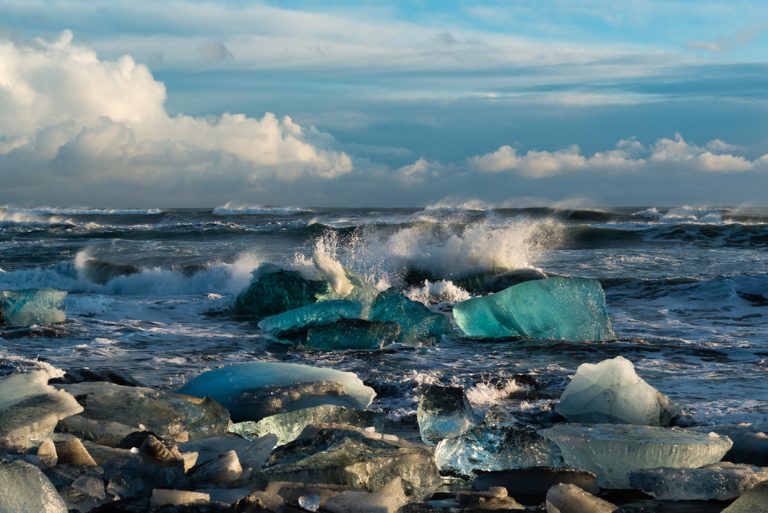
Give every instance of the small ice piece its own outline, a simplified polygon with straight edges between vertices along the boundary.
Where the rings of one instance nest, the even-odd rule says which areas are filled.
[[[397,341],[401,343],[412,345],[431,345],[440,341],[441,336],[449,334],[451,330],[450,322],[446,316],[431,311],[421,303],[407,298],[399,291],[395,289],[388,289],[377,296],[370,307],[369,320],[399,323],[400,329],[400,334]]]
[[[524,282],[492,295],[470,299],[454,305],[453,314],[459,326],[467,336],[497,338],[518,336],[552,340],[597,341],[615,340],[615,335],[611,327],[606,308],[604,292],[598,280],[557,277]]]
[[[616,505],[594,496],[576,485],[561,483],[550,488],[546,495],[546,509],[547,513],[612,513],[618,509]]]
[[[322,350],[375,350],[392,343],[396,340],[400,332],[400,328],[396,323],[388,322],[367,321],[362,319],[341,319],[333,323],[309,328],[306,340],[303,345],[310,348]]]
[[[596,364],[583,364],[578,367],[577,371],[561,396],[560,401],[555,408],[557,412],[571,422],[584,423],[608,423],[659,426],[668,426],[678,412],[667,397],[651,386],[636,374],[632,362],[621,356],[615,358],[604,360]]]
[[[51,513],[67,513],[68,509],[65,502],[45,475],[36,467],[28,463],[20,461],[9,462],[0,460],[0,513],[36,513],[40,512]]]
[[[13,291],[0,291],[0,324],[4,323],[11,326],[28,326],[36,324],[48,324],[65,322],[66,318],[63,302],[68,293],[48,288],[42,289],[25,289]]]
[[[236,297],[235,308],[242,313],[257,317],[261,317],[278,314],[282,312],[311,304],[315,302],[318,295],[327,294],[329,289],[328,284],[324,281],[306,280],[299,272],[283,270],[270,265],[263,265],[254,272],[254,278],[251,284]]]
[[[343,318],[360,318],[362,313],[363,305],[357,301],[343,300],[328,300],[293,309],[263,319],[257,324],[263,333],[273,338],[289,338],[303,335],[309,328],[333,323]]]
[[[640,470],[630,473],[629,478],[632,488],[639,489],[659,500],[679,501],[690,500],[715,500],[724,501],[738,497],[762,481],[768,481],[768,469],[724,462],[718,463],[697,468],[660,468]]]
[[[440,441],[435,450],[435,461],[442,472],[452,472],[465,476],[472,476],[476,470],[489,471],[531,467],[562,467],[562,460],[556,446],[548,440],[540,435],[532,428],[522,425],[480,425],[469,430],[461,436]]]
[[[560,424],[541,431],[543,435],[552,440],[559,446],[567,466],[589,470],[597,474],[599,483],[603,488],[616,489],[630,488],[629,474],[637,470],[662,467],[682,468],[697,467],[718,462],[732,445],[731,440],[713,433],[703,434],[683,429],[613,424]]]
[[[732,503],[729,507],[722,511],[722,513],[768,513],[768,481],[765,481],[745,493],[738,499]]]
[[[320,496],[316,494],[310,494],[308,495],[303,495],[299,497],[298,502],[299,506],[306,511],[315,512],[319,511],[320,507]]]
[[[198,397],[210,397],[228,408],[234,421],[257,420],[276,413],[326,404],[335,404],[351,408],[364,409],[369,406],[376,394],[373,389],[365,385],[354,373],[319,367],[281,362],[254,362],[228,366],[203,373],[186,384],[179,392]]]
[[[428,385],[423,388],[417,411],[417,419],[421,438],[427,445],[434,445],[443,439],[458,437],[475,425],[476,421],[475,415],[462,387],[453,386],[447,387],[436,385]]]

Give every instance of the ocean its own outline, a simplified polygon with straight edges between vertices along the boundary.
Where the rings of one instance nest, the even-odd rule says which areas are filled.
[[[698,425],[768,421],[768,208],[647,208],[572,209],[540,208],[477,209],[453,207],[402,209],[295,208],[226,205],[213,209],[0,208],[0,291],[43,286],[67,291],[67,321],[59,325],[24,328],[0,327],[0,359],[6,367],[47,364],[63,369],[84,367],[125,371],[149,386],[174,389],[201,372],[231,363],[283,360],[353,371],[379,392],[372,408],[384,411],[394,427],[412,433],[419,385],[427,383],[462,384],[477,409],[522,418],[548,412],[579,364],[623,355],[634,363],[640,376],[671,398]],[[318,252],[329,256],[382,290],[393,285],[433,309],[450,315],[451,304],[471,296],[454,282],[469,275],[532,268],[551,275],[599,278],[605,290],[609,315],[618,341],[598,343],[519,340],[490,341],[452,336],[432,347],[393,346],[377,352],[317,352],[286,348],[262,338],[255,321],[234,315],[230,309],[237,294],[249,284],[253,269],[266,262],[312,274],[312,256]]]

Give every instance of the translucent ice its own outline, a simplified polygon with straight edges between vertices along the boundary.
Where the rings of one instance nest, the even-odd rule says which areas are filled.
[[[307,337],[304,346],[322,350],[334,350],[357,349],[362,350],[371,349],[378,349],[395,341],[400,333],[400,328],[396,323],[386,322],[368,321],[360,319],[341,319],[333,323],[310,328],[307,333]]]
[[[438,342],[441,336],[450,333],[451,329],[450,321],[444,315],[430,311],[426,306],[419,302],[408,299],[399,291],[395,289],[389,289],[376,297],[371,306],[369,319],[377,321],[397,322],[400,327],[400,334],[398,342],[414,345],[431,344]]]
[[[258,317],[273,315],[292,309],[301,307],[315,302],[317,296],[328,292],[328,284],[323,281],[313,281],[305,279],[298,272],[282,270],[268,266],[261,266],[254,274],[254,278],[251,284],[239,294],[236,300],[236,310]]]
[[[10,462],[6,461],[0,461],[0,513],[67,513],[68,509],[64,501],[51,483],[39,469],[32,465],[21,461]]]
[[[607,314],[604,293],[599,281],[590,279],[574,279],[558,277],[524,282],[492,295],[470,299],[454,305],[453,314],[460,328],[469,336],[496,338],[514,336],[559,340],[589,341],[616,339]]]
[[[35,324],[47,324],[64,322],[66,318],[63,302],[68,293],[53,289],[23,289],[15,291],[0,291],[0,324],[5,324],[13,326],[29,326]]]
[[[257,324],[264,334],[277,338],[288,338],[303,334],[311,327],[332,323],[344,318],[360,318],[362,313],[363,305],[357,301],[343,300],[328,300],[293,309],[263,319]]]
[[[258,420],[272,414],[325,404],[335,404],[352,408],[364,409],[371,403],[376,394],[372,388],[366,386],[354,373],[319,367],[279,362],[254,362],[224,367],[198,375],[179,390],[183,393],[199,397],[211,397],[228,408],[233,420]]]
[[[554,486],[549,489],[546,495],[546,509],[547,513],[612,513],[618,509],[616,505],[594,496],[576,485],[562,483]]]
[[[725,509],[721,513],[768,513],[768,480],[756,486],[747,492]]]
[[[447,387],[436,385],[428,385],[423,389],[417,412],[417,418],[420,434],[424,443],[433,445],[443,439],[459,437],[474,425],[476,421],[474,413],[462,387]]]
[[[570,422],[631,424],[661,426],[667,426],[676,414],[676,410],[667,397],[648,384],[635,373],[633,363],[621,356],[594,364],[581,364],[563,393],[555,410]]]
[[[550,467],[563,466],[557,447],[548,440],[536,433],[535,429],[522,425],[500,426],[481,425],[471,429],[459,437],[441,440],[435,450],[435,460],[441,471],[449,471],[466,476],[471,476],[475,471],[482,470],[489,471],[519,468],[549,466]]]
[[[680,429],[630,425],[608,424],[585,425],[581,424],[560,424],[541,431],[545,436],[555,442],[560,448],[566,465],[595,472],[598,476],[598,483],[605,488],[629,488],[629,473],[637,470],[661,467],[671,467],[675,468],[696,467],[718,462],[732,445],[731,440],[713,433],[705,434]]]

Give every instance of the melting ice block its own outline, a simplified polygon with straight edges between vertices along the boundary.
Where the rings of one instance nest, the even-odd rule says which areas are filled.
[[[426,306],[419,302],[411,300],[395,289],[390,289],[378,295],[371,305],[369,320],[395,322],[400,325],[400,335],[397,342],[415,345],[425,344],[430,345],[439,341],[441,336],[450,333],[451,329],[450,321],[444,315],[430,311]]]
[[[571,422],[586,423],[607,423],[667,426],[677,413],[676,409],[667,397],[648,384],[635,373],[633,363],[621,356],[594,364],[582,364],[561,396],[560,401],[555,408],[557,412]]]
[[[684,468],[701,466],[718,462],[732,445],[731,440],[713,433],[703,434],[683,429],[613,424],[560,424],[541,431],[543,435],[555,442],[560,448],[566,465],[591,471],[597,474],[599,483],[603,488],[620,489],[630,487],[629,474],[637,470],[661,467]]]
[[[318,281],[308,280],[301,276],[298,272],[282,270],[269,266],[262,266],[254,272],[254,278],[251,284],[237,296],[235,305],[237,310],[258,317],[273,315],[292,309],[301,307],[315,302],[317,296],[328,292],[329,288],[325,281]]]
[[[475,415],[462,387],[445,387],[437,385],[428,385],[423,389],[417,412],[417,419],[421,437],[425,444],[434,445],[442,439],[459,437],[475,424],[476,420]]]
[[[309,328],[332,323],[344,318],[360,318],[362,313],[363,305],[357,301],[343,300],[328,300],[293,309],[262,319],[258,324],[259,328],[267,335],[277,338],[289,338],[303,335]]]
[[[360,319],[341,319],[333,323],[308,329],[306,341],[303,345],[311,348],[323,350],[344,350],[348,349],[369,350],[378,349],[395,341],[400,333],[400,328],[396,323],[388,322],[368,321]]]
[[[560,483],[554,486],[549,489],[546,495],[546,500],[545,504],[547,513],[612,513],[618,509],[617,506],[593,495],[579,487],[573,484]]]
[[[590,341],[616,339],[607,314],[604,293],[599,281],[590,279],[575,279],[558,277],[524,282],[492,295],[470,299],[454,305],[453,314],[459,326],[466,335],[471,336],[494,338],[517,336],[557,340]]]
[[[194,396],[212,398],[228,408],[234,421],[258,420],[273,414],[326,404],[334,404],[350,408],[363,409],[369,406],[376,394],[373,389],[365,385],[354,373],[298,364],[275,362],[255,362],[228,366],[200,374],[178,391]]]
[[[28,463],[20,461],[0,461],[0,513],[67,513],[68,509],[64,501],[47,477],[36,467]]]
[[[718,463],[697,468],[660,468],[640,470],[631,473],[629,478],[632,488],[638,489],[660,500],[680,501],[685,500],[718,500],[722,501],[736,498],[763,481],[768,481],[768,469],[724,462]]]
[[[459,437],[441,440],[435,450],[435,460],[441,471],[451,471],[468,477],[478,470],[489,471],[531,467],[555,467],[562,466],[562,459],[556,446],[529,427],[522,425],[500,426],[481,425],[471,429]]]
[[[63,302],[68,293],[53,289],[23,289],[15,291],[0,291],[0,324],[5,324],[13,326],[29,326],[35,324],[48,324],[64,322],[66,318]]]

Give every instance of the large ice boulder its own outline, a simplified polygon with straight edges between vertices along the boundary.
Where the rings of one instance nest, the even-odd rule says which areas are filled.
[[[36,324],[48,324],[65,322],[66,318],[63,301],[67,297],[67,292],[46,288],[44,289],[25,289],[13,291],[0,291],[0,324],[6,324],[12,326],[28,326]]]
[[[396,323],[372,321],[360,319],[341,319],[333,323],[314,327],[308,329],[306,339],[302,344],[306,347],[321,350],[377,350],[396,341],[401,329]]]
[[[449,387],[437,385],[428,385],[423,388],[417,411],[417,420],[422,441],[429,445],[434,445],[443,439],[458,437],[475,425],[477,419],[462,387],[453,386]]]
[[[378,295],[373,302],[370,309],[369,319],[375,321],[396,322],[400,327],[400,334],[397,342],[413,345],[431,345],[438,342],[442,336],[451,333],[451,324],[446,316],[431,311],[423,304],[405,297],[401,292],[395,289],[390,289]]]
[[[453,315],[462,331],[469,336],[493,338],[514,337],[525,337],[558,340],[587,341],[603,341],[616,339],[607,314],[604,292],[598,280],[590,279],[581,279],[557,277],[524,282],[492,295],[470,299],[454,305]]]
[[[681,501],[688,500],[715,500],[724,501],[738,497],[761,482],[768,481],[768,469],[724,462],[718,463],[697,468],[658,468],[641,470],[630,473],[629,479],[632,488],[639,489],[659,500]]]
[[[620,355],[615,358],[604,360],[596,364],[585,363],[579,366],[576,373],[561,396],[560,401],[555,408],[557,412],[571,422],[584,423],[607,423],[667,426],[678,412],[667,397],[651,386],[636,374],[633,363]]]
[[[307,280],[298,272],[279,269],[265,264],[255,271],[252,283],[236,297],[235,307],[239,312],[257,317],[261,317],[278,314],[288,310],[301,307],[315,302],[318,295],[327,294],[329,290],[328,284],[321,280]]]
[[[227,407],[234,421],[257,420],[278,413],[325,404],[334,404],[350,408],[363,409],[369,406],[376,394],[373,389],[363,384],[356,374],[332,369],[298,364],[277,362],[255,362],[228,366],[203,373],[190,381],[178,391],[197,397],[210,397]]]
[[[0,460],[0,513],[67,513],[68,509],[65,502],[45,475],[36,467],[28,463],[20,461],[13,462]]]
[[[304,339],[309,328],[333,323],[341,319],[361,318],[363,306],[360,302],[348,300],[328,300],[289,310],[263,319],[257,324],[265,335],[278,339],[285,338],[289,339],[293,338]]]
[[[80,413],[83,409],[71,394],[48,385],[49,374],[45,371],[39,370],[28,373],[11,375],[0,378],[0,445],[19,447],[27,447],[29,439],[40,439],[53,432],[54,428],[61,419]]]
[[[541,431],[543,435],[555,442],[559,447],[567,466],[589,470],[597,474],[599,484],[604,488],[621,489],[630,487],[629,474],[637,470],[661,467],[682,468],[697,467],[718,462],[732,445],[731,440],[714,433],[703,434],[688,430],[645,426],[612,424],[560,424]]]

